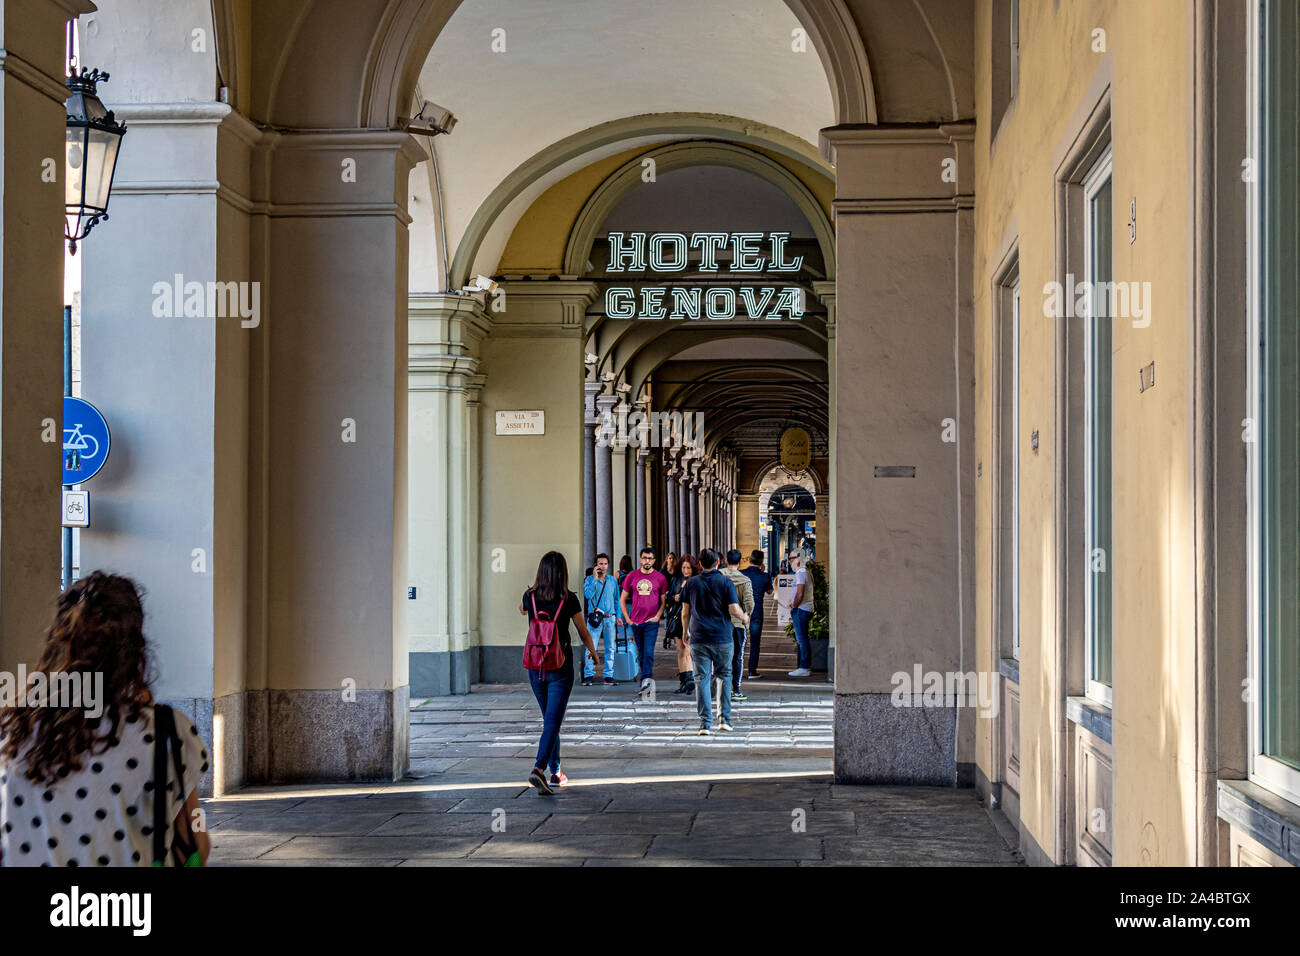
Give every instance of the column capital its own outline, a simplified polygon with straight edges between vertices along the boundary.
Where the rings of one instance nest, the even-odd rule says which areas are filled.
[[[273,218],[332,218],[342,216],[370,217],[388,214],[409,225],[412,220],[406,208],[406,183],[411,169],[428,158],[412,134],[391,130],[263,130],[252,150],[251,212]],[[353,172],[346,180],[340,174],[341,164],[351,160]],[[402,184],[395,192],[395,181]]]
[[[505,308],[493,316],[493,335],[501,337],[582,337],[585,329],[586,310],[599,294],[598,286],[591,281],[572,279],[551,279],[546,281],[534,280],[501,280],[497,288],[505,294]]]
[[[408,296],[408,362],[409,386],[411,390],[464,389],[469,378],[477,373],[479,344],[490,328],[490,321],[473,298],[450,294],[420,294]]]
[[[974,205],[973,123],[958,122],[925,126],[835,126],[822,131],[837,172],[834,211],[837,218],[840,214],[954,211]],[[946,161],[950,161],[956,181],[945,181],[938,174]]]

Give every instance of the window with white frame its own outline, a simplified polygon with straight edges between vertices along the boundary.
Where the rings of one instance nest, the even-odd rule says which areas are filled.
[[[1111,417],[1112,397],[1112,329],[1108,291],[1112,277],[1112,213],[1111,152],[1108,146],[1084,179],[1084,227],[1085,277],[1089,290],[1084,352],[1084,452],[1085,586],[1086,694],[1109,707],[1112,703],[1112,583],[1113,578]]]
[[[1010,67],[1010,98],[1014,99],[1017,94],[1020,63],[1020,19],[1019,0],[1011,0],[1009,17],[1010,21],[1009,51]]]
[[[1292,0],[1262,0],[1252,12],[1256,20],[1251,119],[1252,154],[1258,159],[1250,202],[1251,353],[1250,386],[1254,439],[1248,442],[1251,537],[1251,695],[1251,779],[1300,803],[1300,318],[1300,46],[1300,7]]]
[[[998,658],[1019,660],[1020,640],[1020,528],[1019,495],[1021,426],[1020,405],[1020,285],[1018,251],[1010,255],[1008,264],[995,276],[994,291],[996,334],[996,460],[995,464],[996,526],[994,558],[997,584],[995,619]]]
[[[1020,280],[1018,274],[1011,288],[1011,342],[1010,395],[1011,441],[1009,451],[1011,457],[1010,522],[1010,568],[1011,654],[1016,661],[1020,660],[1020,493],[1020,389],[1021,385],[1020,366]]]

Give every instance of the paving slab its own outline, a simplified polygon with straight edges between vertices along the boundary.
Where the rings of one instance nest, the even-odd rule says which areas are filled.
[[[763,811],[735,811],[731,812],[703,811],[697,813],[690,832],[692,836],[727,835],[741,837],[786,834],[796,834],[795,825],[803,826],[806,835],[819,836],[852,837],[857,835],[857,824],[852,811],[838,811],[804,812],[798,817],[793,811],[799,807],[789,810]]]
[[[205,800],[214,842],[213,865],[554,866],[1016,865],[1018,861],[969,789],[861,786],[832,782],[833,686],[823,682],[772,680],[746,683],[750,699],[733,707],[733,731],[700,738],[694,699],[666,695],[651,701],[635,700],[628,686],[575,688],[562,734],[562,760],[572,786],[543,797],[526,784],[542,725],[528,685],[479,685],[467,696],[412,701],[410,776],[391,784],[248,789],[246,800]],[[795,833],[796,809],[806,829]],[[506,833],[491,829],[505,819]]]
[[[597,813],[583,814],[575,813],[553,814],[532,833],[538,836],[614,834],[686,835],[691,829],[692,814],[688,812],[649,812],[645,813]]]
[[[792,867],[802,862],[794,859],[764,859],[760,860],[746,859],[685,860],[651,857],[643,859],[602,859],[594,858],[584,861],[583,866],[630,867],[636,866],[659,867]],[[824,861],[818,860],[817,863],[824,865]]]
[[[318,835],[361,835],[369,832],[392,818],[394,814],[385,812],[367,813],[340,811],[277,813],[260,811],[235,815],[218,828],[214,827],[212,832],[231,832],[243,834]]]
[[[490,859],[477,857],[472,859],[411,859],[401,861],[398,865],[402,867],[573,867],[581,866],[584,861],[579,858],[528,858]]]
[[[250,833],[219,828],[208,831],[211,842],[210,860],[217,861],[222,859],[249,858],[256,858],[268,853],[293,838],[288,834]]]
[[[522,859],[538,857],[543,858],[568,859],[639,857],[643,856],[653,837],[645,835],[596,834],[571,834],[549,837],[536,836],[520,837],[507,834],[493,836],[471,854],[473,859],[501,858]]]
[[[295,837],[277,847],[265,856],[272,860],[296,860],[305,865],[313,865],[316,859],[400,859],[465,857],[483,843],[487,836],[475,835],[451,835],[431,837],[401,836],[353,836],[331,837],[303,836]]]
[[[787,833],[780,836],[762,835],[732,836],[711,835],[669,836],[656,836],[647,853],[647,858],[684,861],[737,859],[760,860],[776,860],[823,859],[822,838],[808,834]]]
[[[551,815],[547,813],[530,813],[517,810],[507,804],[487,813],[399,814],[381,823],[366,833],[373,836],[441,836],[445,835],[470,836],[478,834],[486,838],[497,832],[530,834]]]

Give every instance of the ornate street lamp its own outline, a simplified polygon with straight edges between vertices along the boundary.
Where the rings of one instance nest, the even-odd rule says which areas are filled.
[[[65,237],[68,241],[70,253],[75,254],[78,242],[100,221],[108,218],[107,210],[121,138],[126,130],[125,124],[117,122],[112,111],[107,110],[96,94],[96,83],[108,81],[109,74],[95,69],[83,68],[67,77],[66,83],[69,93],[66,99]]]

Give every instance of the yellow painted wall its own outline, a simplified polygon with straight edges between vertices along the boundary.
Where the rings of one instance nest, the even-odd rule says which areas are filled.
[[[985,465],[977,486],[977,618],[980,661],[988,661],[991,636],[991,497],[996,487],[996,457],[991,441],[992,416],[993,310],[989,286],[1003,236],[1018,229],[1022,296],[1021,379],[1021,811],[1022,823],[1042,849],[1055,857],[1052,754],[1055,632],[1053,593],[1056,553],[1053,513],[1054,320],[1043,317],[1042,286],[1055,278],[1054,154],[1104,57],[1113,59],[1112,117],[1115,281],[1151,282],[1151,325],[1144,329],[1116,319],[1113,360],[1114,543],[1110,563],[1114,601],[1114,732],[1116,785],[1113,862],[1194,863],[1194,680],[1190,385],[1192,6],[1181,0],[1072,0],[1068,3],[1021,2],[1020,88],[999,132],[983,119],[977,130],[974,306],[977,390],[977,457]],[[979,117],[990,116],[992,3],[979,5],[975,43]],[[988,775],[990,721],[978,721],[977,760]],[[1138,369],[1155,360],[1157,387],[1139,395]],[[1130,245],[1127,221],[1130,198],[1137,199],[1137,241]],[[1096,28],[1105,30],[1107,53],[1092,51]],[[1039,429],[1040,451],[1029,451],[1029,433]]]

